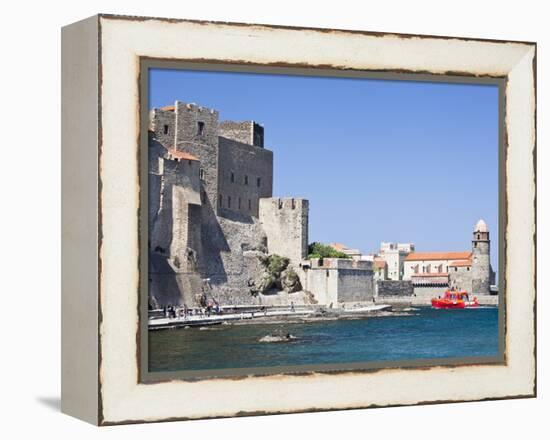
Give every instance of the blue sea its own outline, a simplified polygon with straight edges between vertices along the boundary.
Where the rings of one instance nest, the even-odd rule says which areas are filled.
[[[149,332],[149,371],[156,372],[265,367],[280,367],[297,365],[379,361],[406,361],[422,359],[491,356],[497,356],[499,352],[498,307],[481,307],[476,309],[438,310],[427,307],[418,307],[407,312],[405,316],[400,315],[349,320],[224,325],[201,328],[175,329]],[[289,342],[261,342],[266,335],[288,333],[297,337]]]

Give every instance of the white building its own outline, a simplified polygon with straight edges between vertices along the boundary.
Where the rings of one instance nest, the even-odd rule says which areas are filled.
[[[416,252],[408,255],[405,260],[404,265],[404,273],[403,280],[409,280],[416,276],[420,276],[428,274],[438,274],[441,276],[447,276],[449,272],[449,268],[453,266],[457,266],[461,263],[467,264],[471,261],[472,252]]]
[[[404,271],[404,262],[407,256],[412,252],[414,252],[415,247],[413,243],[400,243],[382,242],[381,244],[379,257],[383,259],[386,263],[387,278],[391,280],[399,280],[403,279]]]
[[[373,258],[373,265],[374,279],[375,281],[382,280],[388,280],[387,264],[385,260],[382,258],[377,256]]]

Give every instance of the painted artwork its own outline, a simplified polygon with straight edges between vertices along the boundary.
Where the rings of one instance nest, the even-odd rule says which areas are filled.
[[[148,151],[147,243],[148,279],[147,289],[148,367],[150,373],[202,375],[354,369],[398,365],[498,362],[503,358],[502,293],[499,289],[499,229],[500,92],[498,83],[428,81],[340,76],[221,71],[158,67],[149,69],[147,101]]]

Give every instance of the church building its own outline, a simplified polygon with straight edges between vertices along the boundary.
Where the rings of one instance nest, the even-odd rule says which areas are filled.
[[[404,263],[404,280],[411,280],[416,293],[428,293],[439,291],[443,288],[450,288],[456,290],[463,290],[474,295],[489,295],[490,287],[494,283],[495,275],[490,263],[490,242],[488,226],[480,219],[474,227],[471,251],[457,252],[413,252],[406,257]]]

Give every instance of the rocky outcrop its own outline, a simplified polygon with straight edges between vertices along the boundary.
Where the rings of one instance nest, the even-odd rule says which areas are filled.
[[[292,268],[288,268],[282,272],[280,279],[282,288],[288,293],[298,292],[298,291],[302,290],[302,286],[298,274]]]

